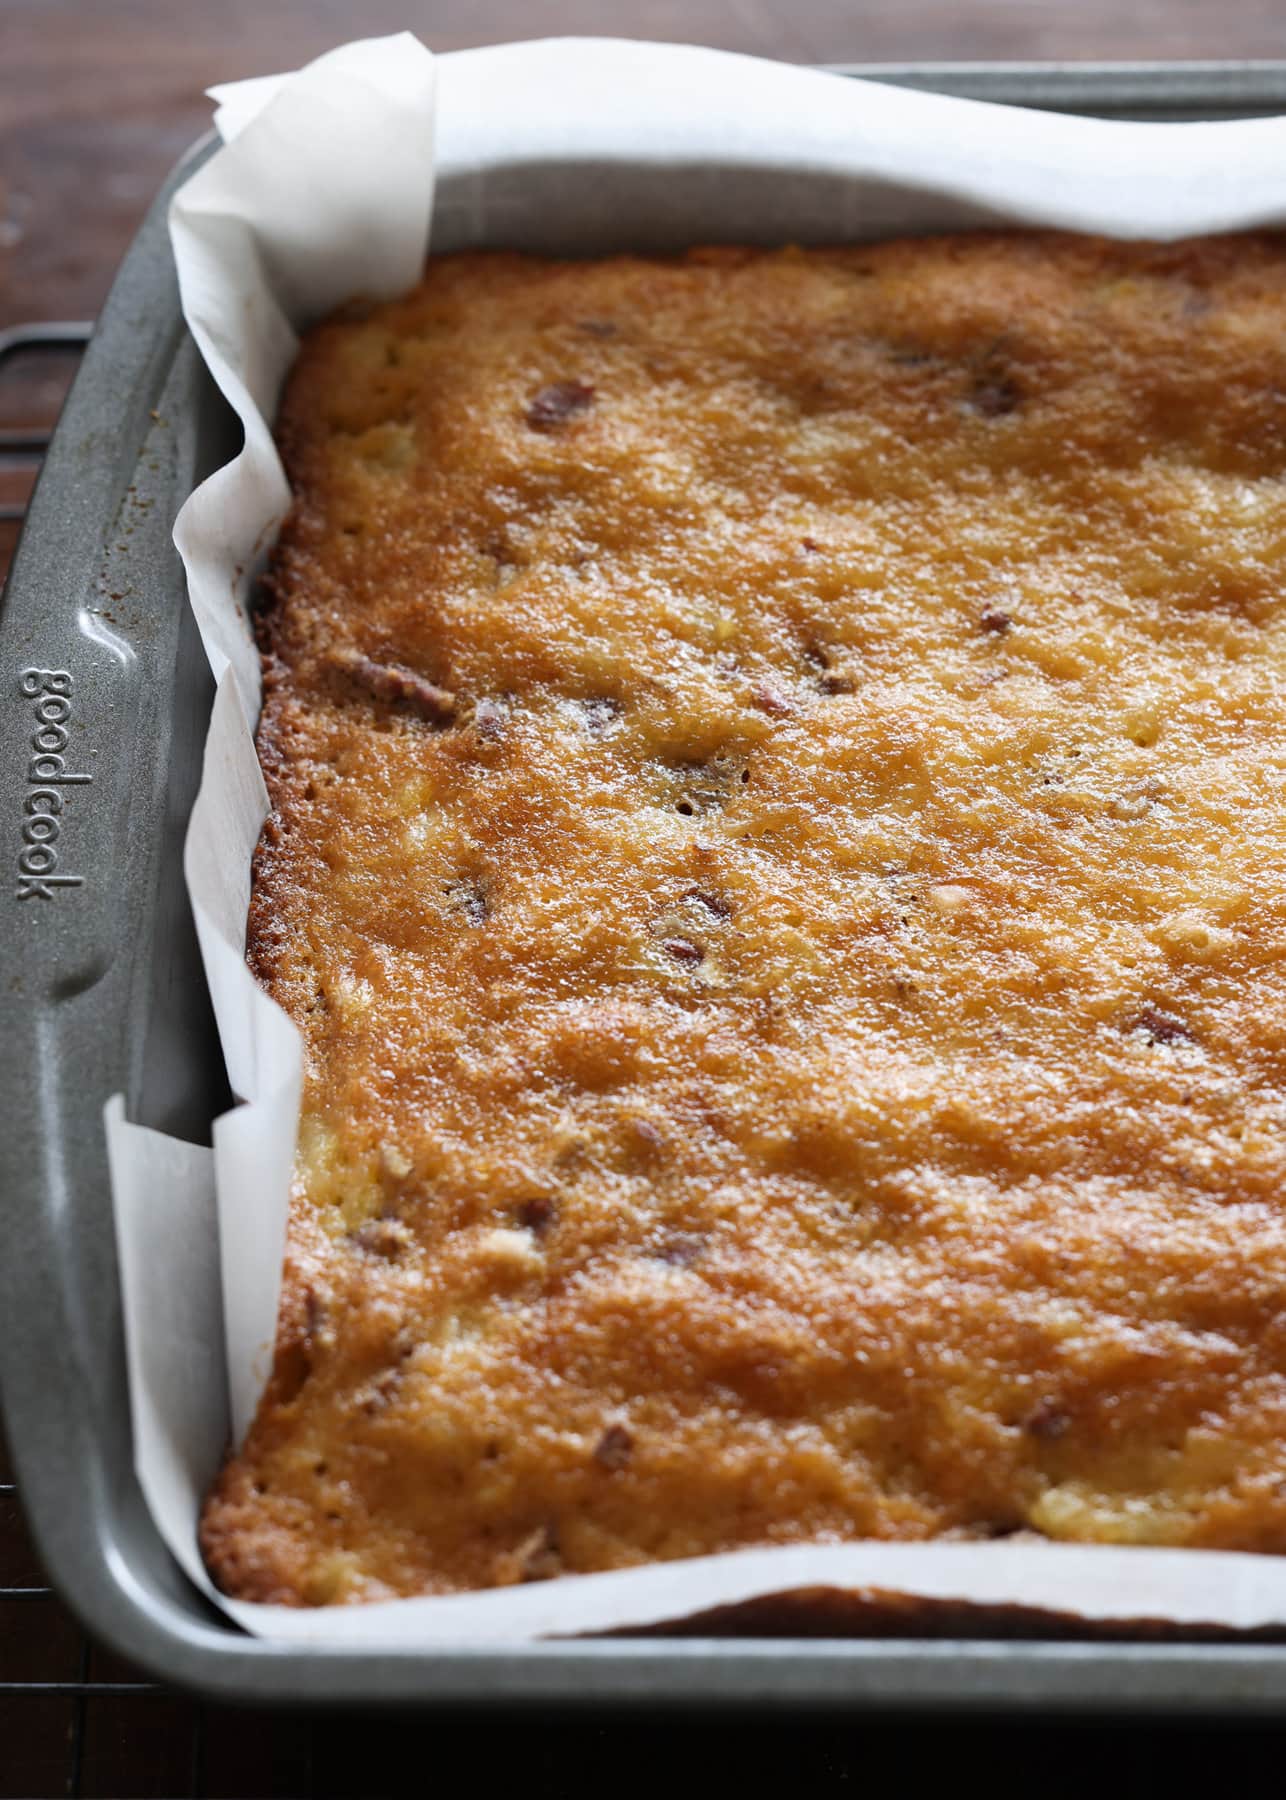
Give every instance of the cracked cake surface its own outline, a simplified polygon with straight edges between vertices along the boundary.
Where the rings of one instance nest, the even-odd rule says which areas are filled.
[[[239,1598],[313,1604],[457,1591],[766,1544],[997,1536],[1286,1550],[1286,251],[1273,237],[1136,246],[1046,234],[990,234],[808,251],[718,250],[568,264],[493,252],[441,257],[407,298],[327,320],[306,338],[277,422],[294,496],[258,616],[266,685],[258,741],[273,807],[256,856],[247,953],[258,978],[303,1033],[306,1085],[274,1370],[254,1424],[205,1503],[201,1543],[219,1585]]]

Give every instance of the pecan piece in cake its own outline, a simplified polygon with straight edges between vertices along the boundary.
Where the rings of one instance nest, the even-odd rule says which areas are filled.
[[[526,422],[531,429],[543,433],[552,432],[572,418],[588,409],[594,401],[595,391],[592,385],[570,379],[547,385],[534,396],[526,411]]]

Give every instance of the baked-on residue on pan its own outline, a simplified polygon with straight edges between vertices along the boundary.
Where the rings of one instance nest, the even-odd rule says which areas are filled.
[[[486,253],[442,258],[410,296],[314,330],[289,383],[278,428],[295,495],[260,618],[267,688],[259,740],[273,805],[256,860],[248,956],[305,1040],[305,1101],[275,1370],[255,1424],[204,1509],[203,1549],[221,1586],[242,1598],[313,1604],[459,1590],[765,1544],[998,1535],[1286,1550],[1286,248],[1256,237],[1163,247],[1003,233],[811,252],[719,250],[573,264]]]

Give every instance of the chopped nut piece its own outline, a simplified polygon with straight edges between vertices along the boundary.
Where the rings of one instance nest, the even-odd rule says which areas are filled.
[[[516,1215],[518,1224],[537,1238],[542,1238],[551,1230],[557,1219],[557,1206],[553,1200],[545,1196],[536,1195],[518,1204]]]
[[[974,411],[989,419],[1006,416],[1017,410],[1022,404],[1024,397],[1021,387],[1012,376],[999,373],[988,373],[976,382],[970,393],[970,404]]]
[[[1195,1041],[1195,1034],[1185,1022],[1174,1015],[1152,1006],[1147,1006],[1137,1013],[1124,1029],[1143,1034],[1151,1045],[1169,1046],[1178,1043]]]
[[[1058,1402],[1048,1396],[1041,1399],[1023,1421],[1023,1429],[1030,1435],[1044,1441],[1054,1441],[1065,1435],[1071,1424],[1071,1416]]]
[[[634,1445],[634,1437],[625,1426],[615,1422],[605,1430],[593,1453],[595,1462],[611,1472],[624,1468],[630,1461]]]
[[[694,902],[712,917],[722,920],[730,917],[732,910],[731,903],[721,896],[701,889],[690,889],[684,898]]]
[[[788,696],[781,687],[771,682],[764,681],[756,684],[751,690],[751,703],[756,709],[774,717],[786,717],[793,710]]]
[[[658,1260],[671,1266],[679,1268],[688,1268],[698,1261],[706,1248],[706,1239],[695,1234],[678,1234],[667,1241],[657,1253]]]
[[[364,689],[375,699],[390,704],[407,706],[433,725],[440,728],[451,724],[456,717],[457,701],[453,694],[413,671],[399,665],[378,662],[352,650],[334,654],[331,660],[354,684]]]
[[[529,404],[526,414],[526,422],[531,429],[543,433],[551,432],[590,407],[595,399],[595,387],[579,381],[569,380],[551,384],[541,389]]]

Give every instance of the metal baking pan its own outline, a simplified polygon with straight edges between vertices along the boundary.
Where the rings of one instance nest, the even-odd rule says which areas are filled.
[[[1286,1644],[950,1639],[637,1638],[398,1652],[287,1649],[242,1635],[191,1589],[160,1543],[133,1477],[120,1311],[101,1111],[106,1097],[123,1089],[134,1120],[200,1140],[228,1100],[181,879],[181,842],[198,775],[211,688],[170,536],[174,513],[192,487],[236,449],[235,428],[196,354],[181,318],[165,223],[170,196],[212,146],[193,150],[161,191],[121,269],[48,452],[0,612],[0,800],[6,812],[7,917],[0,943],[6,1026],[0,1040],[0,1174],[5,1242],[0,1264],[0,1392],[21,1490],[38,1548],[57,1586],[95,1634],[164,1678],[232,1701],[401,1704],[936,1709],[1257,1714],[1286,1704]],[[1286,111],[1286,62],[1262,65],[845,67],[845,73],[997,101],[1132,118],[1242,117]],[[451,218],[450,183],[439,189],[437,218]]]

